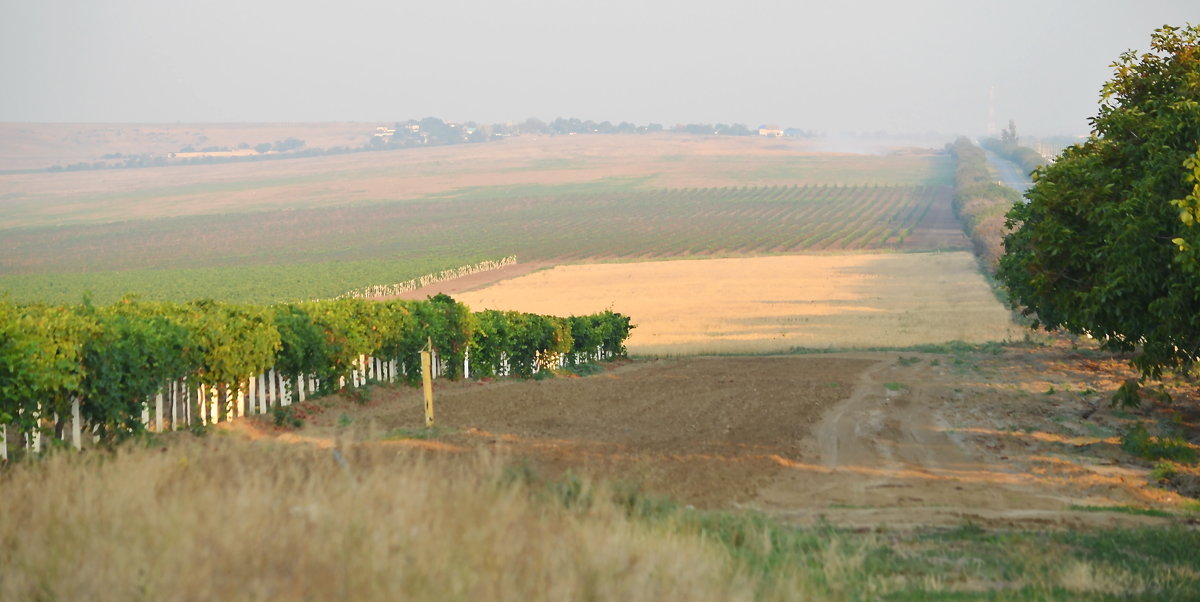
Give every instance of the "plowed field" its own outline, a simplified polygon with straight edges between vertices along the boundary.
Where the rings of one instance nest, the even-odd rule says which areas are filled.
[[[759,509],[793,522],[898,527],[974,523],[997,527],[1045,528],[1160,523],[1169,519],[1094,510],[1098,507],[1133,506],[1175,510],[1180,496],[1150,485],[1149,468],[1121,460],[1116,435],[1133,417],[1109,410],[1100,400],[1126,375],[1123,361],[1107,357],[1083,363],[1061,347],[916,354],[877,353],[749,358],[698,358],[625,362],[592,376],[539,381],[439,382],[436,387],[438,430],[425,439],[421,396],[417,389],[378,389],[366,406],[331,398],[314,421],[297,432],[279,434],[263,423],[236,423],[232,428],[300,443],[344,445],[357,440],[369,445],[424,447],[439,453],[471,453],[480,448],[505,454],[547,476],[569,470],[638,485],[698,507]]]

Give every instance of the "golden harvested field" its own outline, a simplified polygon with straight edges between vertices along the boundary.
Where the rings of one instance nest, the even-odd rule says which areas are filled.
[[[795,348],[852,348],[897,347],[958,341],[974,343],[1022,338],[1024,332],[1012,323],[1009,312],[996,300],[969,252],[937,253],[816,255],[559,266],[460,294],[456,297],[474,309],[516,310],[559,315],[590,313],[608,308],[632,316],[637,326],[627,346],[633,354],[668,355],[786,351]]]

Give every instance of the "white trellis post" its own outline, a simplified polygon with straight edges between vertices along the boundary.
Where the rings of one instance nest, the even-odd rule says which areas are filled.
[[[470,349],[468,346],[464,355],[463,376],[464,379],[470,379]]]
[[[207,409],[207,388],[205,384],[200,384],[197,393],[197,400],[196,404],[197,408],[197,418],[201,424],[207,424],[207,418],[208,414]]]
[[[71,437],[73,447],[77,450],[81,450],[82,427],[82,423],[80,401],[79,397],[73,397],[71,410],[72,414]]]
[[[277,406],[282,405],[279,399],[276,395],[276,386],[275,371],[273,367],[267,374],[267,383],[268,395],[272,403]]]
[[[7,425],[0,424],[0,460],[6,461],[8,460],[7,439]]]
[[[141,419],[143,426],[147,429],[149,428],[150,420],[149,404],[147,399],[143,398],[141,401]]]
[[[209,388],[211,399],[210,412],[210,424],[216,424],[219,420],[219,413],[221,400],[219,395],[221,386],[215,385]]]
[[[246,416],[246,390],[242,388],[240,381],[239,383],[235,383],[234,386],[238,387],[238,416]]]
[[[168,389],[171,411],[171,430],[177,430],[178,406],[178,397],[179,385],[178,381],[172,381],[169,385]]]
[[[34,414],[34,429],[30,437],[30,442],[34,453],[40,453],[41,447],[41,433],[40,429],[41,415],[41,407],[39,403],[38,411]]]
[[[161,390],[156,394],[155,401],[155,432],[161,433],[163,430],[163,414],[164,404],[163,393]]]
[[[266,374],[264,374],[259,376],[256,380],[256,385],[258,392],[259,412],[263,414],[267,413],[266,379]]]
[[[303,374],[299,374],[296,378],[297,387],[298,391],[298,398],[299,402],[303,403],[305,401],[306,395],[305,376]]]

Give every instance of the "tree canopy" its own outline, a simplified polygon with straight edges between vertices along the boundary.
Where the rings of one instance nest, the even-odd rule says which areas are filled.
[[[1092,132],[1084,142],[1065,149],[1055,162],[1033,172],[1034,185],[1008,214],[1009,233],[997,276],[1010,292],[1010,300],[1043,327],[1094,336],[1107,349],[1137,351],[1133,361],[1144,377],[1159,378],[1164,369],[1192,369],[1200,352],[1200,225],[1200,89],[1200,26],[1163,27],[1151,35],[1151,51],[1140,55],[1130,50],[1113,63],[1113,78],[1102,86],[1098,114],[1090,120]]]

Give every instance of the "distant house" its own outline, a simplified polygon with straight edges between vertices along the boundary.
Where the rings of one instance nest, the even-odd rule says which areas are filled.
[[[759,136],[770,137],[784,137],[784,132],[779,126],[773,125],[760,125],[758,132]]]
[[[378,126],[374,135],[374,137],[383,138],[391,138],[395,134],[396,130],[393,128],[389,128],[385,126]]]

